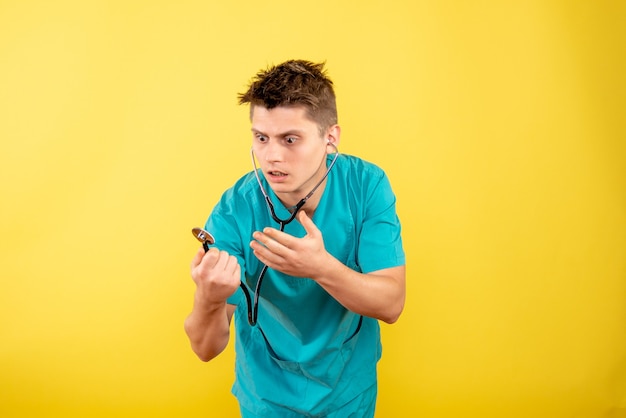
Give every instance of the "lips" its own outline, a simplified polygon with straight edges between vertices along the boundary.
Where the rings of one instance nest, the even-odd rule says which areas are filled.
[[[283,182],[287,180],[288,175],[284,172],[276,170],[271,170],[266,172],[266,178],[270,181],[276,183]]]

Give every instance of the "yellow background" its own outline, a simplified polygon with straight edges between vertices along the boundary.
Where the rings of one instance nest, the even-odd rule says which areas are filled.
[[[383,327],[384,353],[381,363],[378,417],[626,418],[626,248],[625,3],[621,1],[317,1],[0,1],[0,417],[220,417],[237,415],[237,403],[229,393],[233,375],[232,346],[214,362],[200,363],[190,350],[181,324],[191,307],[193,288],[187,267],[198,246],[189,230],[203,222],[222,191],[249,169],[247,109],[236,105],[236,97],[256,70],[292,57],[326,62],[337,89],[342,135],[341,150],[374,161],[388,172],[397,195],[408,261],[408,293],[406,309],[398,324]]]

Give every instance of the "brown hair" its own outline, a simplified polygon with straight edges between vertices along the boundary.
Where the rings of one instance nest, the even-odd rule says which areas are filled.
[[[326,130],[337,123],[337,114],[335,94],[333,88],[333,83],[327,75],[323,63],[314,63],[304,60],[290,60],[281,64],[259,71],[251,81],[246,92],[238,94],[239,105],[249,103],[251,117],[255,104],[270,109],[281,106],[304,106],[309,118],[319,125],[320,135],[324,135]]]

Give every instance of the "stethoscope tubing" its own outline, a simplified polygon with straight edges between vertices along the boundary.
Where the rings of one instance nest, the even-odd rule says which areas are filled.
[[[256,163],[253,149],[251,149],[251,156],[254,173],[270,214],[274,221],[278,223],[280,232],[284,231],[285,226],[292,222],[299,211],[324,181],[326,179],[334,165],[339,155],[338,149],[333,143],[328,142],[335,150],[335,154],[321,180],[313,187],[311,191],[294,206],[290,216],[286,219],[282,219],[277,216],[272,202],[262,183]],[[240,286],[244,293],[246,300],[248,311],[248,321],[251,326],[256,325],[258,318],[258,308],[261,286],[263,280],[268,269],[268,265],[264,265],[258,277],[255,288],[253,300],[247,287],[244,282],[240,282]]]
[[[289,208],[293,211],[287,219],[282,219],[277,216],[275,212],[274,207],[265,189],[262,184],[254,158],[254,154],[251,150],[252,161],[255,175],[273,220],[279,224],[279,230],[284,231],[285,226],[294,220],[298,212],[306,202],[313,194],[326,178],[329,174],[339,155],[339,151],[335,145],[328,143],[335,148],[335,155],[328,167],[324,176],[312,190],[292,208]],[[256,326],[258,318],[258,308],[261,285],[266,273],[268,269],[268,265],[264,265],[258,277],[254,293],[254,300],[252,300],[249,290],[243,281],[240,281],[240,286],[245,296],[246,300],[248,316],[248,321],[251,326]],[[192,233],[202,244],[204,251],[208,252],[211,244],[215,244],[215,239],[209,232],[199,228],[193,228]],[[356,335],[359,331],[363,322],[363,316],[361,315],[355,331],[352,336]]]

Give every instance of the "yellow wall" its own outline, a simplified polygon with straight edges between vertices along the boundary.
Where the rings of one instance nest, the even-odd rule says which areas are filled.
[[[191,306],[193,287],[187,268],[197,246],[189,229],[202,224],[221,192],[249,168],[247,110],[237,106],[235,97],[258,68],[290,58],[326,60],[337,87],[343,152],[361,155],[386,169],[397,192],[408,260],[408,297],[405,313],[397,325],[385,326],[378,417],[418,416],[432,418],[473,417],[593,418],[626,417],[626,151],[624,57],[626,9],[623,2],[547,1],[333,1],[5,1],[0,4],[0,417],[177,417],[234,416],[238,405],[229,393],[233,367],[232,345],[224,355],[207,365],[194,359],[181,325]]]

